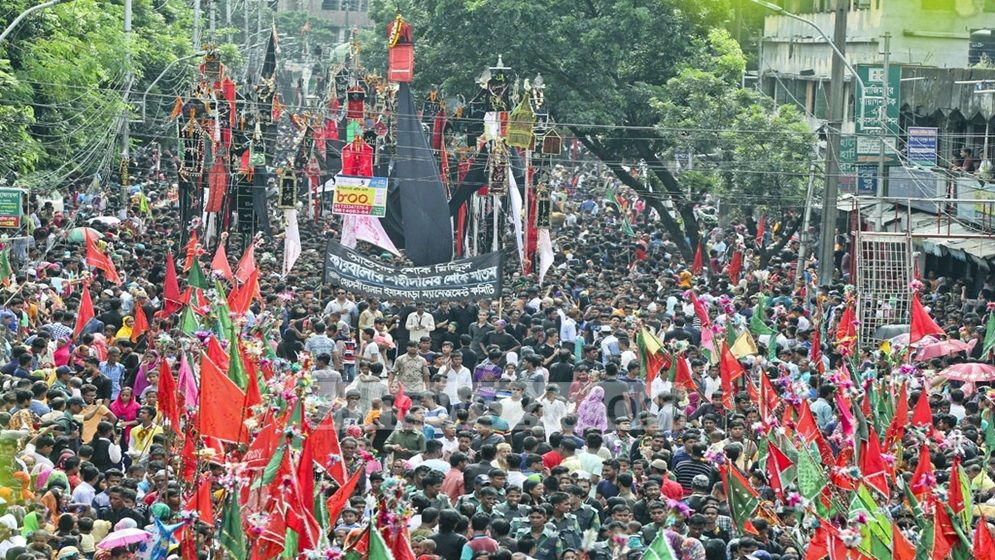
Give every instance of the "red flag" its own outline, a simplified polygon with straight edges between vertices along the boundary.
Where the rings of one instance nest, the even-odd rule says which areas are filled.
[[[960,459],[956,454],[952,462],[948,486],[948,499],[952,512],[956,515],[960,515],[966,508],[965,498],[963,494],[962,482],[960,475]]]
[[[247,355],[239,343],[239,348],[240,354],[247,378],[246,401],[244,406],[248,409],[263,403],[258,385],[258,374],[256,368],[256,362]]]
[[[122,282],[111,259],[98,248],[96,243],[97,239],[93,229],[85,228],[86,264],[104,272],[105,278],[119,286]]]
[[[910,333],[909,342],[911,344],[916,342],[928,335],[944,335],[945,331],[937,324],[921,304],[918,293],[914,293],[912,298],[911,309]]]
[[[975,529],[975,537],[973,543],[973,552],[975,560],[995,560],[995,539],[993,539],[986,517],[981,517]],[[899,559],[896,554],[895,560],[905,560]]]
[[[185,258],[183,270],[185,272],[189,271],[193,264],[194,259],[198,256],[199,248],[198,250],[199,240],[196,231],[192,231],[185,249]]]
[[[693,291],[691,291],[690,297],[695,312],[701,323],[701,329],[703,330],[709,327],[710,323],[707,311],[704,306]]]
[[[331,475],[333,479],[341,485],[345,484],[345,469],[337,432],[331,411],[330,410],[309,437],[313,442],[313,456],[315,461]]]
[[[197,461],[195,453],[195,445],[194,438],[191,434],[187,433],[185,438],[184,445],[181,452],[182,468],[181,474],[182,478],[188,482],[192,482],[197,470]]]
[[[247,430],[243,430],[243,410],[245,395],[233,381],[208,358],[206,354],[202,354],[200,394],[202,406],[199,415],[199,432],[202,437],[211,436],[230,442],[239,442],[247,440]]]
[[[856,334],[855,325],[855,319],[853,301],[847,303],[844,311],[840,318],[836,332],[836,340],[838,344],[844,344],[855,338]]]
[[[268,463],[280,442],[288,413],[278,418],[272,418],[265,416],[262,423],[263,428],[252,440],[248,449],[243,459],[247,469],[260,469],[265,467]]]
[[[946,560],[950,557],[954,547],[959,541],[956,530],[946,510],[945,504],[939,502],[934,509],[934,535],[932,551],[930,556],[932,560]]]
[[[682,386],[687,390],[695,389],[695,384],[687,359],[680,355],[678,355],[673,359],[677,360],[675,377],[674,381],[674,385]]]
[[[206,348],[207,357],[222,370],[227,372],[230,366],[228,353],[224,350],[216,337],[212,335],[213,336],[208,337]]]
[[[699,241],[694,257],[693,263],[691,269],[692,275],[698,276],[702,274],[703,270],[703,248],[702,243],[699,239]]]
[[[211,264],[211,268],[212,272],[217,272],[228,281],[233,282],[234,275],[228,261],[224,242],[219,242],[219,243]]]
[[[181,295],[179,288],[174,258],[172,252],[167,252],[166,259],[166,270],[163,295],[166,300],[179,304]]]
[[[249,278],[253,270],[256,270],[256,264],[254,256],[254,243],[249,245],[248,249],[243,254],[237,266],[235,276],[240,282],[245,283]]]
[[[217,158],[208,173],[208,178],[209,194],[203,211],[213,213],[221,212],[225,194],[228,188],[228,171],[223,158]]]
[[[757,230],[755,240],[757,246],[762,247],[763,245],[765,234],[765,216],[762,214],[757,223]]]
[[[720,361],[720,383],[722,391],[722,403],[725,408],[731,410],[734,408],[734,403],[733,394],[735,390],[734,383],[735,379],[743,374],[742,367],[729,350],[728,346],[724,341]]]
[[[876,431],[873,426],[868,426],[868,439],[864,446],[861,454],[860,469],[865,482],[868,486],[877,490],[883,495],[887,497],[890,493],[888,482],[892,475],[885,463],[882,457],[879,439]]]
[[[259,291],[258,284],[259,270],[253,269],[244,285],[240,287],[237,291],[233,289],[230,299],[229,307],[231,311],[237,314],[243,314],[247,312],[253,300]]]
[[[920,394],[915,406],[914,412],[911,421],[911,425],[915,427],[931,427],[933,423],[932,413],[928,403],[928,395],[924,389]]]
[[[76,323],[74,330],[74,338],[78,337],[88,322],[94,318],[95,314],[90,292],[88,281],[82,288],[81,300],[78,312]]]
[[[159,379],[157,389],[157,400],[159,409],[170,422],[172,429],[179,434],[180,426],[179,422],[180,410],[177,397],[177,386],[169,367],[168,361],[164,357],[160,358]]]
[[[739,249],[735,249],[730,263],[727,269],[728,276],[732,284],[738,284],[742,270],[743,262],[742,252]]]
[[[781,477],[782,473],[794,464],[773,442],[769,442],[766,466],[769,481],[771,487],[779,498],[785,500],[784,487]]]
[[[142,306],[136,303],[134,311],[134,319],[131,337],[131,341],[134,342],[138,340],[141,336],[149,331],[150,327],[147,317]]]
[[[185,511],[190,511],[197,512],[199,516],[199,521],[213,527],[214,522],[211,486],[212,484],[210,476],[202,476],[198,484],[197,489],[184,508]]]
[[[897,524],[892,524],[893,534],[893,555],[892,560],[915,560],[916,554],[915,548],[906,538],[902,533]],[[980,555],[975,558],[981,559]]]
[[[802,399],[799,411],[799,415],[796,424],[796,431],[806,442],[810,443],[821,435],[818,429],[817,425],[811,412],[807,401]]]
[[[809,360],[816,365],[818,371],[824,372],[824,364],[822,359],[821,338],[821,333],[817,323],[813,323],[813,330],[811,346],[809,354]]]
[[[900,388],[893,418],[886,432],[885,441],[885,445],[886,449],[891,449],[894,444],[903,440],[905,428],[909,423],[909,407],[907,393],[907,384],[903,382]]]
[[[911,482],[911,488],[913,495],[920,499],[931,492],[932,486],[935,485],[934,471],[928,447],[924,442],[921,447],[919,460]]]
[[[766,421],[773,417],[776,410],[780,404],[780,400],[775,389],[769,379],[765,371],[761,368],[760,375],[760,384],[758,408],[761,418]]]
[[[329,520],[337,519],[355,491],[356,487],[363,472],[363,468],[358,468],[344,485],[339,487],[335,492],[326,502],[326,508]]]
[[[398,419],[404,420],[403,419],[414,403],[411,398],[405,394],[403,384],[399,383],[399,391],[394,401],[394,408],[396,408],[398,412]]]
[[[303,508],[313,517],[315,513],[314,506],[315,480],[314,471],[313,450],[314,444],[310,440],[307,427],[307,422],[303,422],[304,435],[304,441],[297,469],[297,476],[301,499]],[[250,381],[250,386],[255,384]]]

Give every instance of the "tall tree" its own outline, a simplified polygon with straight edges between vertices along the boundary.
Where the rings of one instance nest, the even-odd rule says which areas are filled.
[[[565,126],[624,183],[640,194],[659,215],[663,226],[690,261],[699,236],[694,215],[694,204],[662,157],[665,135],[655,127],[660,119],[650,100],[664,97],[667,81],[676,75],[683,63],[695,55],[710,31],[725,22],[729,13],[725,1],[651,0],[644,2],[619,2],[615,0],[549,0],[542,2],[513,0],[373,0],[373,16],[383,27],[399,12],[413,24],[416,36],[416,85],[440,84],[448,94],[476,92],[473,80],[479,72],[495,63],[498,55],[522,78],[541,73],[547,85],[547,100],[554,119]],[[625,168],[644,160],[649,172],[645,182],[630,175]],[[673,214],[667,207],[668,200],[674,204]]]

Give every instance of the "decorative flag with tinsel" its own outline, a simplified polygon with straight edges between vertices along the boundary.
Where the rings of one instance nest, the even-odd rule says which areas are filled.
[[[765,235],[766,218],[765,215],[761,215],[757,223],[757,229],[755,238],[755,242],[758,247],[762,247],[764,245]]]
[[[249,278],[253,270],[256,270],[256,263],[254,255],[255,243],[252,243],[243,254],[237,266],[237,270],[235,272],[235,276],[240,282],[245,283]]]
[[[986,518],[982,517],[979,521],[975,529],[975,536],[973,542],[973,552],[975,560],[995,560],[995,540],[992,536],[991,531]]]
[[[951,469],[951,473],[948,485],[948,501],[954,515],[959,517],[959,520],[962,527],[969,528],[973,517],[972,510],[972,493],[970,481],[961,464],[960,457],[955,455]]]
[[[175,380],[170,370],[169,364],[166,359],[160,359],[159,377],[157,388],[157,404],[160,411],[165,418],[169,420],[169,424],[174,432],[180,432],[180,427],[179,421],[180,415],[180,407],[177,398],[177,388]]]
[[[859,529],[861,536],[861,541],[857,547],[861,552],[874,558],[883,559],[890,557],[892,540],[891,519],[880,508],[866,485],[861,484],[855,493],[849,507],[849,517],[851,521],[866,520],[862,523],[854,523]]]
[[[860,468],[864,483],[879,491],[882,496],[890,496],[889,480],[893,478],[893,472],[888,468],[883,459],[880,447],[880,442],[876,431],[873,427],[869,427],[869,433],[860,457]]]
[[[720,368],[721,385],[723,392],[723,404],[728,410],[733,410],[733,394],[735,390],[734,385],[735,381],[745,374],[743,367],[732,353],[727,345],[723,344],[719,366]]]
[[[181,298],[174,258],[171,252],[167,252],[166,258],[165,279],[163,286],[163,307],[161,311],[157,312],[156,317],[162,318],[166,318],[170,316],[182,307]]]
[[[916,291],[912,298],[910,316],[911,314],[909,344],[913,344],[928,335],[944,335],[945,331],[938,325],[926,310],[920,301],[919,295]]]
[[[721,466],[720,470],[724,486],[727,493],[727,499],[732,519],[737,528],[741,531],[757,534],[750,520],[759,505],[759,495],[746,478],[733,466],[727,463]]]
[[[184,522],[168,525],[164,524],[159,518],[154,518],[154,531],[152,534],[152,538],[142,543],[137,546],[136,554],[138,558],[150,560],[165,560],[168,556],[171,549],[179,544],[175,534],[186,524]]]
[[[776,445],[772,442],[768,442],[767,448],[766,467],[770,486],[781,500],[785,500],[786,496],[784,489],[792,482],[796,475],[795,465],[785,453]]]
[[[334,424],[334,416],[330,410],[309,437],[314,441],[313,455],[314,461],[330,475],[340,486],[346,483],[346,475],[337,430]]]
[[[856,321],[854,309],[854,303],[848,300],[844,311],[840,317],[836,332],[836,343],[840,345],[849,345],[856,341]]]
[[[730,350],[735,357],[739,359],[749,356],[757,355],[759,351],[755,341],[749,331],[741,332],[731,345]]]
[[[811,500],[820,494],[828,482],[821,465],[816,462],[808,448],[803,446],[798,449],[797,476],[797,485],[800,495],[806,499]]]
[[[623,234],[629,237],[635,237],[635,234],[627,217],[623,217],[622,222],[621,230]]]
[[[137,342],[139,338],[150,330],[150,325],[145,312],[143,306],[136,304],[134,307],[134,318],[132,331],[130,339],[133,342]]]

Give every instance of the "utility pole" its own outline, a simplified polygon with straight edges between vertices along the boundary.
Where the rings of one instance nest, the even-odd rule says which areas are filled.
[[[245,72],[245,81],[248,82],[248,77],[250,74],[252,66],[253,54],[249,44],[251,44],[250,37],[250,7],[249,9],[250,0],[243,0],[244,30],[244,44],[243,51],[246,57]]]
[[[226,33],[225,31],[226,42],[230,43],[232,35],[231,31],[232,23],[232,8],[231,4],[232,0],[225,0],[225,23]]]
[[[209,39],[212,44],[216,42],[216,0],[208,0],[209,22]]]
[[[828,286],[832,284],[835,268],[834,255],[839,171],[840,137],[843,121],[845,102],[844,98],[845,92],[844,74],[847,30],[848,0],[836,0],[833,42],[838,50],[838,55],[832,58],[830,89],[830,110],[827,134],[827,149],[825,186],[821,227],[819,267],[819,286]]]
[[[807,188],[806,201],[800,233],[799,237],[800,241],[798,255],[798,261],[796,269],[796,282],[801,279],[805,268],[804,262],[807,256],[808,245],[810,241],[809,234],[814,189],[815,177],[817,166],[814,160],[810,167],[810,174]]]
[[[125,55],[126,79],[126,86],[123,99],[124,105],[123,110],[121,168],[121,175],[120,202],[123,208],[127,208],[126,204],[129,184],[128,169],[130,158],[130,117],[129,98],[133,80],[132,67],[132,0],[124,0],[124,29],[126,50]]]
[[[878,231],[884,231],[884,211],[885,205],[883,200],[886,195],[885,174],[885,160],[886,140],[891,136],[891,128],[888,119],[888,107],[890,100],[889,60],[890,56],[890,42],[891,36],[890,32],[886,32],[883,37],[883,69],[881,113],[879,117],[881,125],[879,148],[879,158],[877,174],[877,184],[876,195],[877,199],[876,214],[876,225]]]
[[[200,50],[202,46],[201,39],[201,0],[193,0],[193,24],[192,41],[194,50]]]

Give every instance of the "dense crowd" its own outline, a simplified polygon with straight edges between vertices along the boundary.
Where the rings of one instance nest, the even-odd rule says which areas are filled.
[[[984,324],[994,299],[990,277],[979,288],[932,271],[914,287],[949,340],[970,343],[970,348],[919,361],[908,339],[853,346],[841,321],[855,296],[842,280],[822,289],[813,282],[814,260],[796,277],[799,242],[776,237],[788,224],[773,224],[758,237],[735,219],[720,226],[700,215],[706,255],[700,272],[632,193],[620,188],[612,201],[603,199],[604,178],[591,163],[557,169],[553,219],[556,259],[542,286],[521,275],[509,276],[502,300],[441,302],[383,301],[320,283],[324,237],[337,234],[335,217],[302,223],[303,256],[289,276],[280,277],[281,237],[223,240],[236,256],[254,242],[260,294],[226,333],[214,285],[193,295],[197,328],[187,329],[188,309],[164,313],[169,251],[181,268],[188,249],[178,241],[204,229],[179,223],[176,192],[160,173],[146,173],[121,200],[87,184],[65,195],[61,212],[43,199],[31,198],[27,237],[6,240],[10,269],[0,309],[4,340],[0,445],[0,554],[9,560],[158,557],[238,558],[237,546],[224,543],[224,516],[238,500],[250,550],[263,532],[239,494],[255,479],[241,473],[247,445],[196,436],[193,406],[182,412],[185,429],[172,425],[162,407],[162,368],[181,381],[186,367],[200,379],[202,357],[244,346],[244,368],[259,379],[263,402],[245,428],[254,441],[281,411],[299,401],[304,416],[277,429],[301,434],[331,420],[341,445],[340,464],[355,490],[320,526],[307,557],[335,558],[393,503],[415,558],[452,560],[632,558],[669,553],[680,560],[817,559],[841,543],[854,555],[902,558],[903,543],[934,550],[944,536],[925,525],[953,504],[951,480],[963,480],[968,511],[952,511],[967,549],[978,542],[995,496],[993,404],[986,385],[948,381],[938,373],[960,363],[991,363]],[[299,459],[299,445],[286,448],[320,483],[313,490],[324,504],[344,482],[330,475],[329,461]],[[99,248],[116,264],[120,285],[85,264],[84,226],[100,234]],[[78,325],[85,291],[92,295],[96,317]],[[868,473],[865,460],[880,445],[883,471]],[[209,271],[215,247],[191,253]],[[212,524],[204,520],[203,480],[215,515]],[[884,550],[865,534],[885,526]],[[858,513],[850,500],[868,495],[873,499]],[[759,244],[779,248],[761,261]],[[741,253],[740,271],[729,274],[735,253]]]

